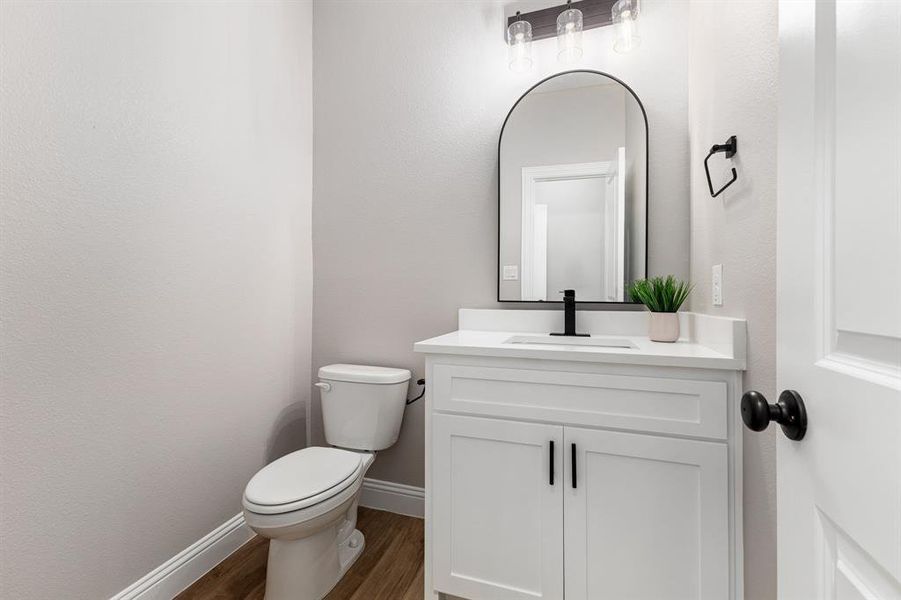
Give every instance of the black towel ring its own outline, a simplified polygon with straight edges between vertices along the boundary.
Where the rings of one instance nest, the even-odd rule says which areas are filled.
[[[715,193],[712,185],[708,163],[709,160],[715,153],[724,152],[726,158],[731,158],[737,153],[737,139],[734,135],[729,138],[725,144],[717,144],[712,146],[704,161],[704,164],[707,180],[709,190],[712,197],[716,197],[737,180],[737,170],[732,166],[732,178]]]

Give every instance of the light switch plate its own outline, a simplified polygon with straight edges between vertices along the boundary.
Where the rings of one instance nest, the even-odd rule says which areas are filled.
[[[723,268],[722,264],[717,264],[712,267],[712,302],[714,306],[723,306]]]
[[[503,265],[503,280],[518,280],[518,265]]]

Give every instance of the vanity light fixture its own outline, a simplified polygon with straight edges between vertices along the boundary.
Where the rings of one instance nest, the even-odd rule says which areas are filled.
[[[530,23],[522,19],[519,11],[516,11],[516,19],[507,27],[508,61],[508,66],[511,71],[518,72],[526,72],[531,70],[532,64],[531,50],[532,38],[532,28]]]
[[[554,37],[558,40],[558,61],[571,62],[579,59],[583,54],[582,31],[612,25],[616,25],[614,51],[625,54],[640,45],[637,26],[640,0],[567,0],[567,3],[524,13],[517,11],[515,15],[507,17],[505,37],[508,47],[510,69],[516,71],[528,71],[532,65],[531,42]]]
[[[637,20],[639,13],[639,0],[619,0],[612,6],[612,20],[616,28],[616,39],[614,45],[614,50],[619,53],[627,53],[639,46],[641,41],[638,35]]]
[[[559,62],[570,63],[580,59],[583,53],[582,43],[583,17],[582,11],[577,8],[571,8],[572,0],[567,0],[567,9],[560,13],[556,21],[557,42],[558,50],[557,58]]]

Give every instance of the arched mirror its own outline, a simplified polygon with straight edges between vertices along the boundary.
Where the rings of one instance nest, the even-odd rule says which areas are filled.
[[[503,126],[499,142],[499,234],[498,301],[547,302],[561,301],[560,289],[575,289],[578,301],[615,303],[628,302],[627,283],[646,276],[647,244],[648,131],[645,110],[633,90],[614,77],[595,71],[570,71],[550,77],[528,90],[511,109]]]

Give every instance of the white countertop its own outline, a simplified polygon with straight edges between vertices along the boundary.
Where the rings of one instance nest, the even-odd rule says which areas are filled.
[[[746,325],[743,320],[680,312],[683,336],[675,343],[651,342],[646,334],[647,313],[626,312],[592,315],[591,311],[580,311],[576,321],[580,331],[590,332],[592,338],[628,341],[632,348],[624,348],[571,345],[556,345],[562,338],[554,338],[555,345],[520,343],[506,343],[511,337],[524,335],[547,336],[549,328],[536,328],[536,319],[543,323],[556,317],[555,313],[547,311],[482,310],[464,309],[460,311],[460,326],[479,327],[463,329],[418,342],[414,346],[415,351],[423,353],[536,359],[737,370],[746,369]],[[506,330],[491,330],[493,323],[503,326]],[[527,313],[544,313],[535,316]]]

